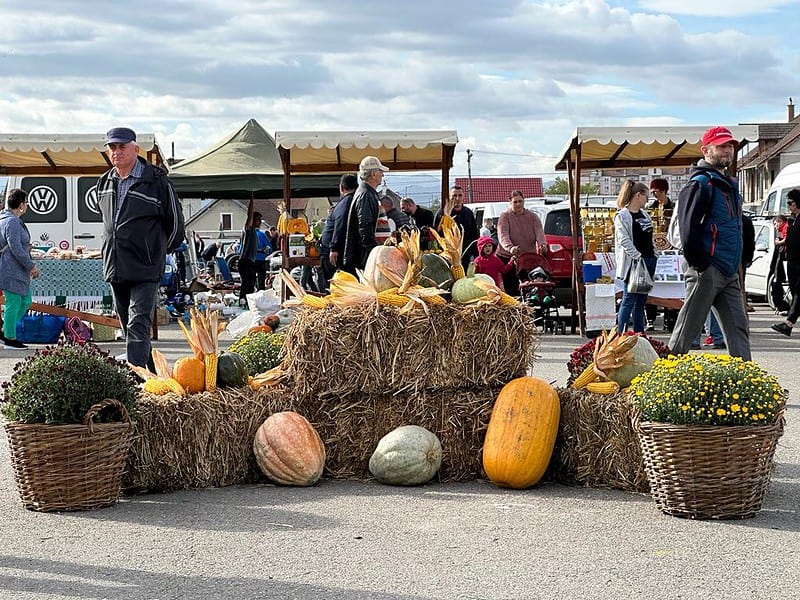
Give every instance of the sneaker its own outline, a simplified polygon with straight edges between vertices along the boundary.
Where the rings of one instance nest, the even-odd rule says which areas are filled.
[[[712,336],[710,335],[708,336],[707,336],[703,342],[702,346],[710,346],[714,345],[714,341]]]
[[[780,323],[774,324],[771,327],[771,329],[788,337],[790,337],[792,333],[792,328],[784,322]]]
[[[654,331],[655,328],[654,323],[655,322],[650,321],[649,320],[646,324],[645,331]]]
[[[4,339],[3,344],[4,349],[18,349],[23,350],[28,349],[28,346],[16,339]]]
[[[127,354],[125,353],[121,353],[123,354],[116,355],[115,358],[118,361],[123,362],[127,362]]]
[[[721,342],[714,342],[713,344],[713,348],[716,349],[726,349],[727,347],[725,342],[723,341],[719,341]]]

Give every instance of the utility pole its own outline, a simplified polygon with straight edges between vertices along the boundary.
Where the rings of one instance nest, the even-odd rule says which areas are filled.
[[[472,186],[471,165],[471,161],[473,154],[472,150],[467,148],[466,152],[467,156],[468,172],[468,191],[467,189],[468,195],[469,203],[473,203],[473,191]]]

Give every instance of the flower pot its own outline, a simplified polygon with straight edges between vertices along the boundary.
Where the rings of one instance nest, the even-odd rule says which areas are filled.
[[[658,508],[667,514],[681,517],[701,519],[741,519],[753,517],[760,509],[768,486],[776,444],[783,432],[784,419],[781,411],[772,425],[718,426],[678,425],[653,422],[640,422],[635,425],[643,455],[645,469],[650,483],[650,492]]]
[[[35,511],[66,511],[95,509],[113,504],[119,499],[122,478],[132,437],[133,425],[123,404],[116,400],[107,399],[92,406],[83,418],[83,424],[64,425],[31,424],[11,422],[5,424],[15,481],[23,506]],[[116,408],[123,418],[121,423],[94,423],[93,418],[106,407]]]

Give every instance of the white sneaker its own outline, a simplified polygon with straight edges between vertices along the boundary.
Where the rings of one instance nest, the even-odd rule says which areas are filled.
[[[127,354],[125,353],[121,353],[123,354],[116,355],[115,358],[118,361],[123,362],[127,362]]]

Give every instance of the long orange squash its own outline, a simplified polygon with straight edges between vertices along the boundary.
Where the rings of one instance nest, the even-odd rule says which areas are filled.
[[[318,433],[306,418],[292,410],[272,414],[258,429],[253,442],[253,449],[257,463],[264,474],[277,483],[285,485],[308,486],[313,485],[320,477],[323,471],[326,457],[325,447]]]
[[[554,388],[544,380],[533,377],[521,377],[511,381],[503,387],[494,405],[483,447],[483,466],[487,476],[496,486],[518,489],[523,489],[534,485],[542,478],[549,464],[556,438],[560,415],[560,405],[558,395]]]

